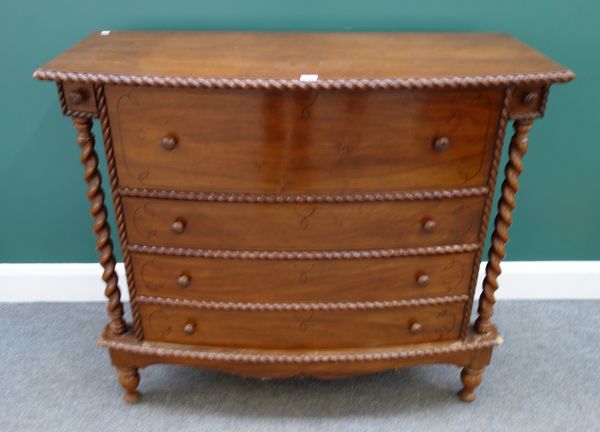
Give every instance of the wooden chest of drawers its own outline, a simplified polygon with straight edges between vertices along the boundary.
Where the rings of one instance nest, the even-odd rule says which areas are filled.
[[[105,32],[92,35],[35,72],[34,77],[57,81],[62,109],[77,129],[107,296],[110,321],[100,340],[108,348],[129,402],[138,401],[138,369],[156,363],[187,364],[260,377],[310,376],[337,377],[421,364],[448,363],[463,367],[461,398],[470,402],[500,337],[490,320],[523,157],[533,120],[543,115],[550,84],[572,80],[573,73],[507,36],[494,34],[308,34]],[[94,116],[100,118],[120,243],[128,280],[133,320],[130,326],[123,319],[112,244],[91,127]],[[469,326],[473,298],[506,129],[509,120],[515,123],[476,324]]]

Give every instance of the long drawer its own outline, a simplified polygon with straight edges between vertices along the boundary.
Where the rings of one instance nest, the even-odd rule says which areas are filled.
[[[467,295],[475,253],[468,253],[432,256],[380,259],[333,260],[272,260],[208,259],[151,255],[134,253],[132,257],[134,282],[138,295],[157,297],[175,297],[183,299],[222,302],[276,303],[287,302],[367,302],[444,296]]]
[[[265,193],[338,193],[484,186],[487,181],[503,91],[499,88],[470,90],[384,91],[293,91],[174,89],[118,86],[107,86],[106,92],[120,186],[214,192]]]
[[[207,309],[149,304],[142,304],[140,308],[145,340],[215,346],[230,346],[244,348],[316,348],[377,347],[455,339],[459,336],[464,303],[452,303],[442,305],[385,309],[351,310],[254,311]]]
[[[258,250],[316,250],[373,249],[468,243],[477,241],[484,200],[482,196],[465,198],[433,200],[417,202],[333,203],[262,204],[258,203],[199,202],[134,198],[124,198],[123,203],[129,242],[164,246],[217,249]]]

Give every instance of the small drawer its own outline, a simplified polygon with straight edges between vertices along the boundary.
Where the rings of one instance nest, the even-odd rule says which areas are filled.
[[[122,199],[129,243],[190,248],[248,250],[321,250],[376,249],[439,245],[477,242],[484,197],[475,197],[408,202],[404,201],[364,203],[279,203],[275,204],[253,203],[203,202],[130,198]]]
[[[69,111],[92,114],[97,113],[97,108],[93,84],[89,83],[64,82],[62,85],[62,90],[64,94],[65,108]]]
[[[148,304],[139,305],[145,339],[153,341],[224,347],[281,349],[302,348],[314,349],[325,348],[379,347],[457,339],[459,335],[464,304],[459,302],[443,305],[389,309],[347,310],[255,311],[206,309]]]
[[[207,192],[259,193],[272,194],[371,192],[399,190],[453,188],[483,186],[487,183],[503,93],[501,88],[469,90],[385,91],[290,91],[178,89],[108,86],[106,91],[120,186],[154,189],[167,189]]]
[[[531,86],[529,87],[519,87],[514,89],[511,95],[510,104],[510,108],[511,116],[516,117],[523,115],[541,115],[543,112],[548,89],[548,86]]]
[[[381,259],[329,260],[252,260],[211,259],[164,256],[132,253],[134,283],[138,295],[157,297],[176,297],[184,299],[224,302],[271,303],[300,302],[354,302],[387,301],[416,298],[464,295],[468,293],[475,253]]]

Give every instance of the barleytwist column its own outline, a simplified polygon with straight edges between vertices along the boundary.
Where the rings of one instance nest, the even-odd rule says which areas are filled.
[[[116,262],[113,252],[113,246],[110,235],[110,230],[107,220],[107,211],[105,206],[100,174],[98,170],[98,158],[94,148],[95,140],[91,130],[92,126],[92,120],[88,118],[72,117],[73,123],[78,133],[77,140],[82,150],[81,161],[84,167],[84,178],[88,186],[87,196],[91,203],[90,213],[93,217],[93,229],[97,238],[96,247],[100,255],[100,263],[104,269],[102,277],[106,284],[105,294],[109,302],[107,308],[110,319],[109,328],[110,333],[116,335],[123,334],[126,330],[126,324],[123,318],[123,310],[117,275],[115,270]]]
[[[498,213],[495,219],[490,249],[488,255],[488,263],[486,267],[486,274],[483,284],[483,291],[479,300],[478,312],[479,316],[474,325],[475,331],[480,334],[489,333],[493,327],[491,319],[495,302],[494,294],[498,287],[497,279],[501,272],[500,264],[505,255],[505,246],[508,241],[508,231],[512,221],[512,212],[515,207],[515,196],[519,188],[518,178],[523,169],[522,158],[526,152],[528,144],[528,134],[533,124],[533,119],[520,119],[515,121],[513,126],[515,131],[511,139],[509,150],[509,160],[505,168],[505,179],[502,184],[501,195],[498,205]]]

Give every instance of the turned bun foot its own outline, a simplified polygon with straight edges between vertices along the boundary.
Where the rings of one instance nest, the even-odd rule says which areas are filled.
[[[130,404],[138,403],[141,398],[141,394],[137,390],[137,386],[139,385],[140,379],[138,372],[138,368],[134,367],[118,367],[117,370],[119,378],[119,382],[125,390],[124,401]]]
[[[461,371],[461,378],[463,385],[463,387],[457,394],[460,399],[465,402],[471,402],[476,399],[475,388],[481,384],[484,369],[477,370],[466,367]]]
[[[129,404],[135,404],[139,402],[141,398],[141,394],[137,391],[126,391],[124,398],[125,402]]]
[[[474,391],[463,388],[457,394],[460,399],[465,402],[471,402],[475,400],[476,399],[476,395]]]

